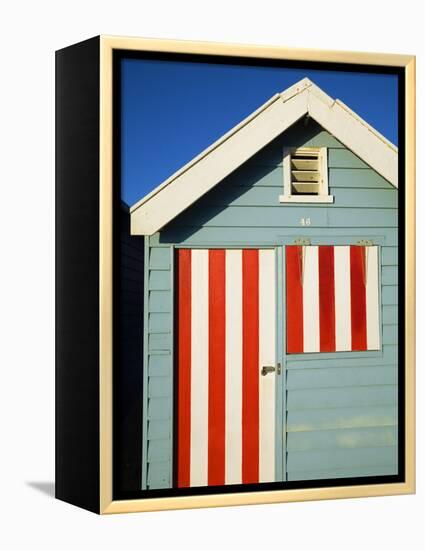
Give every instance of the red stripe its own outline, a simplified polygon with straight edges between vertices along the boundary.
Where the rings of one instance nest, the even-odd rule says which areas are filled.
[[[178,301],[178,412],[178,454],[177,458],[178,468],[178,487],[190,487],[190,443],[191,421],[191,250],[181,249],[178,253],[177,283]]]
[[[353,351],[362,351],[367,349],[366,311],[365,265],[365,249],[361,246],[350,246],[350,274],[351,296],[351,316],[352,348]]]
[[[258,250],[243,250],[242,263],[242,306],[243,314],[242,387],[242,483],[257,483],[259,476],[259,285],[259,255]]]
[[[286,246],[286,307],[287,315],[286,324],[287,330],[287,353],[303,353],[303,293],[301,276],[302,264],[302,246]]]
[[[225,479],[225,250],[209,250],[209,369],[208,410],[208,485],[225,485]]]
[[[319,246],[319,290],[320,324],[320,352],[333,352],[336,350],[335,337],[335,305],[334,270],[334,246]]]

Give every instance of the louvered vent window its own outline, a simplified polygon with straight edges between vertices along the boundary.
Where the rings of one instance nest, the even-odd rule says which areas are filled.
[[[320,168],[320,151],[317,149],[298,149],[292,153],[290,162],[291,166],[291,195],[319,195],[320,189],[320,181],[321,177]]]
[[[304,147],[300,148],[284,149],[283,169],[284,175],[284,194],[280,196],[280,202],[323,202],[328,203],[333,202],[333,197],[329,195],[328,184],[327,149],[316,147]]]

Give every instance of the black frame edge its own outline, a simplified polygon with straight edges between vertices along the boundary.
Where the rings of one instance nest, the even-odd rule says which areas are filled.
[[[100,37],[95,37],[56,52],[56,167],[55,171],[56,241],[56,284],[55,307],[56,318],[55,383],[55,434],[56,438],[55,457],[55,497],[59,499],[96,513],[100,513],[99,412],[99,143]]]
[[[124,491],[114,487],[114,499],[121,500],[203,495],[275,490],[285,490],[339,487],[349,485],[359,486],[373,484],[405,483],[405,427],[404,423],[405,413],[405,341],[404,337],[405,317],[400,312],[404,310],[405,234],[405,140],[405,67],[322,61],[298,61],[282,59],[212,55],[120,49],[114,49],[113,95],[114,126],[113,143],[114,178],[113,182],[114,194],[114,213],[120,208],[121,175],[121,142],[120,129],[121,98],[119,62],[123,59],[143,59],[169,61],[176,61],[267,66],[276,67],[304,68],[351,72],[361,72],[396,75],[399,79],[398,111],[399,163],[400,200],[399,207],[399,244],[400,260],[399,271],[402,281],[399,285],[400,302],[403,306],[399,313],[398,413],[398,436],[399,440],[398,459],[398,474],[391,475],[277,482],[260,484],[216,487],[188,488],[149,489],[134,491]],[[113,254],[115,263],[118,249],[114,247]],[[116,438],[113,439],[114,453],[116,455]],[[175,448],[172,454],[175,458]]]

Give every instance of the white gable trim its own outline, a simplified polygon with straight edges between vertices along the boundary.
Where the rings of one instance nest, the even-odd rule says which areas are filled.
[[[341,102],[331,98],[306,78],[282,93],[274,96],[257,110],[146,196],[131,207],[131,234],[136,235],[151,235],[163,227],[261,149],[305,115],[309,115],[397,188],[397,148]]]
[[[310,116],[314,119],[325,129],[345,145],[376,171],[396,187],[398,187],[398,158],[397,149],[371,127],[339,101],[335,101],[332,106],[328,106],[314,95],[310,93],[308,109]]]

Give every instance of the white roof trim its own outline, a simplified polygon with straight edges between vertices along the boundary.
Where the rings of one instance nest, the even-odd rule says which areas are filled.
[[[332,99],[306,77],[283,92],[274,96],[248,117],[197,156],[130,208],[131,218],[131,233],[135,235],[151,235],[163,227],[261,149],[305,115],[309,115],[392,184],[397,188],[398,164],[398,152],[397,148],[339,100]]]

